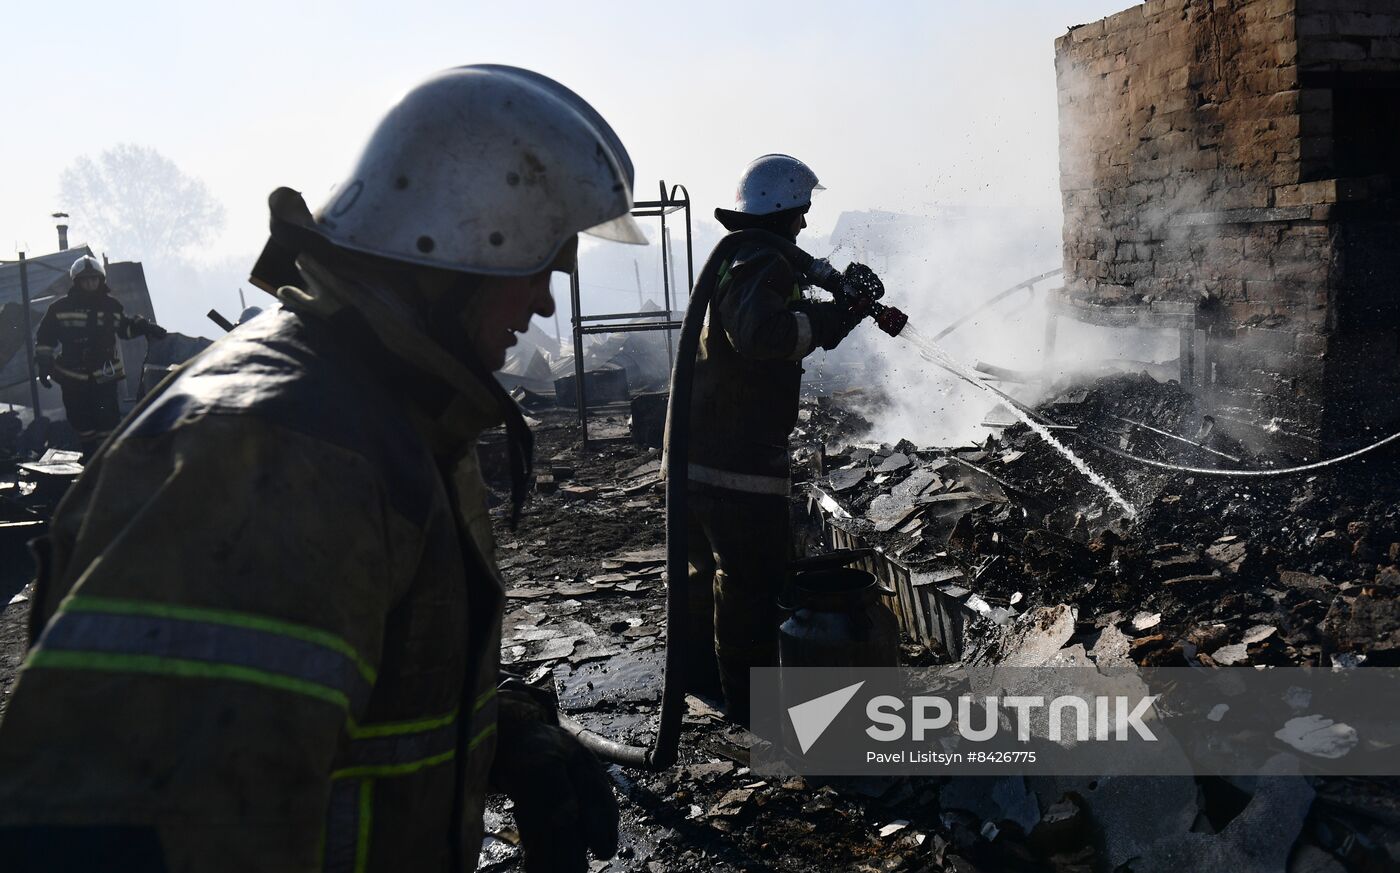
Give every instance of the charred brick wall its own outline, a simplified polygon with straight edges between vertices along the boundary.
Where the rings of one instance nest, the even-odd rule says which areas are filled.
[[[1400,418],[1400,350],[1396,300],[1400,295],[1400,249],[1392,183],[1400,172],[1400,12],[1392,0],[1154,0],[1098,22],[1074,28],[1056,42],[1066,283],[1057,312],[1103,322],[1175,326],[1192,340],[1184,378],[1207,395],[1219,415],[1308,447],[1355,440],[1363,427],[1384,428]]]

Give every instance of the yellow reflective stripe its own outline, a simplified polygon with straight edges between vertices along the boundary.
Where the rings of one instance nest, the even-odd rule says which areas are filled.
[[[479,711],[497,696],[497,688],[492,686],[489,690],[479,695],[474,705],[473,710],[474,714]]]
[[[247,667],[149,655],[137,655],[39,649],[31,652],[26,662],[26,668],[49,668],[141,673],[189,678],[211,678],[245,682],[306,695],[349,710],[349,698],[339,690],[305,680]]]
[[[367,869],[369,845],[372,825],[373,795],[374,782],[370,779],[365,779],[360,786],[359,795],[359,804],[358,827],[354,871],[358,873],[363,873]]]
[[[470,742],[468,746],[468,751],[473,751],[482,742],[496,732],[498,723],[494,722],[482,729]]]
[[[372,685],[376,680],[376,672],[346,640],[332,633],[316,628],[250,613],[185,606],[174,604],[83,595],[73,595],[60,604],[59,611],[86,612],[145,616],[211,623],[272,633],[320,645],[342,654],[351,660],[365,680]]]
[[[396,764],[356,766],[333,771],[331,775],[331,779],[340,779],[360,777],[379,777],[405,775],[447,762],[455,758],[455,749],[416,761]]]
[[[458,709],[454,709],[449,713],[439,716],[410,721],[377,723],[363,726],[350,719],[347,725],[347,732],[352,739],[361,739],[408,734],[431,730],[445,726],[455,720],[458,714]]]

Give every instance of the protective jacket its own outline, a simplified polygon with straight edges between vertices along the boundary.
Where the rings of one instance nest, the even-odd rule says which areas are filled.
[[[113,382],[124,378],[124,370],[116,348],[116,338],[129,339],[148,334],[153,326],[145,318],[125,316],[122,305],[104,287],[89,293],[76,287],[50,305],[37,330],[35,351],[36,367],[41,374],[54,376],[63,384],[86,382]]]
[[[739,244],[718,270],[695,364],[688,471],[692,486],[713,487],[759,494],[786,495],[790,489],[788,437],[797,420],[802,359],[816,348],[811,310],[835,304],[810,301],[804,296],[798,273],[778,250],[758,242]]]
[[[501,418],[494,396],[427,338],[384,325],[407,323],[386,293],[333,275],[302,256],[303,287],[281,289],[284,307],[239,328],[193,360],[134,412],[59,507],[53,522],[47,585],[36,594],[35,614],[47,623],[27,659],[0,733],[0,825],[131,825],[155,830],[168,870],[471,870],[478,856],[486,781],[495,746],[499,630],[503,599],[475,448],[475,435]]]

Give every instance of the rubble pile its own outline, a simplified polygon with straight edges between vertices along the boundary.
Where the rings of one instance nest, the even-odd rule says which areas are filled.
[[[980,611],[1003,623],[1033,607],[1069,603],[1077,607],[1082,636],[1095,637],[1110,625],[1130,636],[1133,660],[1152,666],[1200,664],[1391,664],[1400,644],[1400,477],[1391,458],[1365,458],[1304,477],[1225,478],[1159,471],[1105,452],[1099,445],[1182,466],[1223,469],[1264,466],[1214,431],[1179,385],[1123,374],[1057,393],[1037,410],[1093,468],[1110,478],[1140,508],[1136,518],[1127,518],[1047,444],[1021,424],[1010,427],[980,445],[951,449],[849,443],[812,427],[803,454],[812,494],[825,503],[830,518],[912,570],[932,572],[942,581],[962,586],[992,608]],[[809,420],[840,422],[829,401],[813,401]],[[1182,436],[1197,446],[1155,431]]]
[[[793,459],[803,501],[823,495],[850,517],[831,516],[911,568],[976,593],[988,610],[970,658],[995,658],[1010,645],[1057,650],[1082,644],[1093,657],[1198,665],[1320,661],[1354,664],[1375,651],[1374,638],[1345,651],[1325,619],[1342,603],[1352,635],[1382,600],[1374,578],[1386,570],[1355,557],[1362,519],[1384,539],[1387,498],[1362,470],[1305,480],[1211,480],[1143,471],[1089,448],[1083,456],[1122,486],[1141,512],[1125,520],[1079,474],[1025,429],[1013,426],[985,444],[947,449],[859,443],[870,423],[852,411],[864,398],[854,392],[804,401]],[[755,738],[692,696],[676,769],[650,775],[610,768],[623,802],[621,854],[593,870],[783,870],[945,871],[1166,869],[1166,864],[1204,869],[1298,870],[1391,869],[1400,823],[1395,786],[1377,779],[1071,777],[767,779],[747,769]],[[589,433],[613,435],[583,451],[571,416],[539,410],[536,494],[516,535],[501,527],[499,556],[509,587],[503,654],[510,670],[555,686],[561,710],[608,737],[645,745],[654,731],[664,656],[663,502],[658,453],[624,442],[625,420],[593,420]],[[1199,434],[1202,422],[1189,398],[1170,384],[1118,377],[1058,394],[1040,408],[1048,419],[1093,432],[1094,440],[1150,457],[1210,467],[1199,450],[1117,420],[1116,415],[1180,434]],[[506,798],[494,797],[482,863],[487,870],[519,870],[518,840]],[[1055,612],[1054,638],[1028,633],[1018,619]],[[1239,452],[1216,436],[1203,441],[1220,452]],[[911,639],[906,661],[920,657]],[[1305,512],[1290,522],[1295,501]]]
[[[1215,668],[1306,665],[1337,669],[1393,665],[1400,628],[1400,528],[1396,510],[1400,481],[1393,458],[1374,456],[1302,477],[1227,478],[1151,469],[1105,449],[1196,468],[1260,468],[1268,465],[1221,437],[1176,383],[1160,384],[1145,375],[1113,377],[1056,392],[1036,410],[1093,468],[1113,481],[1139,510],[1127,518],[1050,446],[1021,424],[1007,427],[980,445],[949,448],[851,443],[841,431],[850,421],[832,400],[811,400],[796,464],[825,523],[855,535],[916,575],[915,585],[932,583],[969,610],[961,659],[972,664],[1077,656],[1081,663]],[[1400,784],[1390,777],[1306,778],[1293,773],[1266,778],[951,779],[938,794],[941,834],[955,836],[960,815],[980,838],[961,848],[959,863],[937,869],[1144,869],[1383,870],[1400,863]],[[1069,854],[1035,856],[1041,833],[1059,833]],[[995,843],[1008,841],[1030,854],[1012,863]],[[1058,818],[1076,819],[1078,826],[1048,827]]]
[[[870,423],[852,411],[863,398],[852,392],[805,401],[793,458],[801,504],[819,501],[832,523],[850,528],[891,557],[980,605],[965,659],[995,659],[1014,648],[1052,655],[1081,645],[1091,658],[1216,666],[1301,663],[1349,666],[1387,663],[1396,641],[1395,497],[1387,463],[1329,470],[1315,478],[1236,481],[1145,471],[1066,436],[1091,464],[1119,484],[1141,511],[1125,519],[1077,472],[1025,428],[1010,427],[983,444],[948,448],[860,443]],[[1393,781],[1375,778],[1061,777],[766,778],[750,772],[750,751],[759,739],[723,718],[708,702],[690,697],[677,767],[657,774],[609,768],[622,804],[620,853],[591,871],[936,871],[1267,870],[1393,870],[1400,851],[1400,794]],[[585,450],[574,414],[540,405],[530,413],[537,440],[534,495],[516,532],[506,527],[508,476],[496,482],[497,558],[508,590],[501,652],[507,669],[554,690],[561,710],[610,739],[648,745],[655,729],[664,663],[664,499],[659,452],[630,442],[626,418],[594,416]],[[1178,434],[1200,435],[1202,418],[1175,385],[1118,377],[1058,393],[1039,408],[1047,418],[1134,454],[1204,466],[1216,463],[1198,449],[1122,421],[1116,415]],[[491,797],[480,869],[498,871],[523,869],[509,800]],[[7,661],[21,658],[27,590],[4,613]],[[502,459],[489,441],[481,453],[488,477]],[[935,657],[907,640],[905,662]],[[1203,443],[1234,455],[1238,449],[1207,433]]]

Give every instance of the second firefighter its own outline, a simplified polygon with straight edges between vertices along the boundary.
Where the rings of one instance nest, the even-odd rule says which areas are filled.
[[[77,434],[84,457],[89,457],[120,421],[119,385],[125,375],[115,340],[144,336],[153,340],[165,337],[167,330],[139,316],[126,316],[121,303],[111,295],[102,263],[89,254],[75,260],[69,272],[73,283],[68,293],[50,306],[37,329],[35,355],[38,378],[46,388],[55,378],[60,384],[67,419]]]

